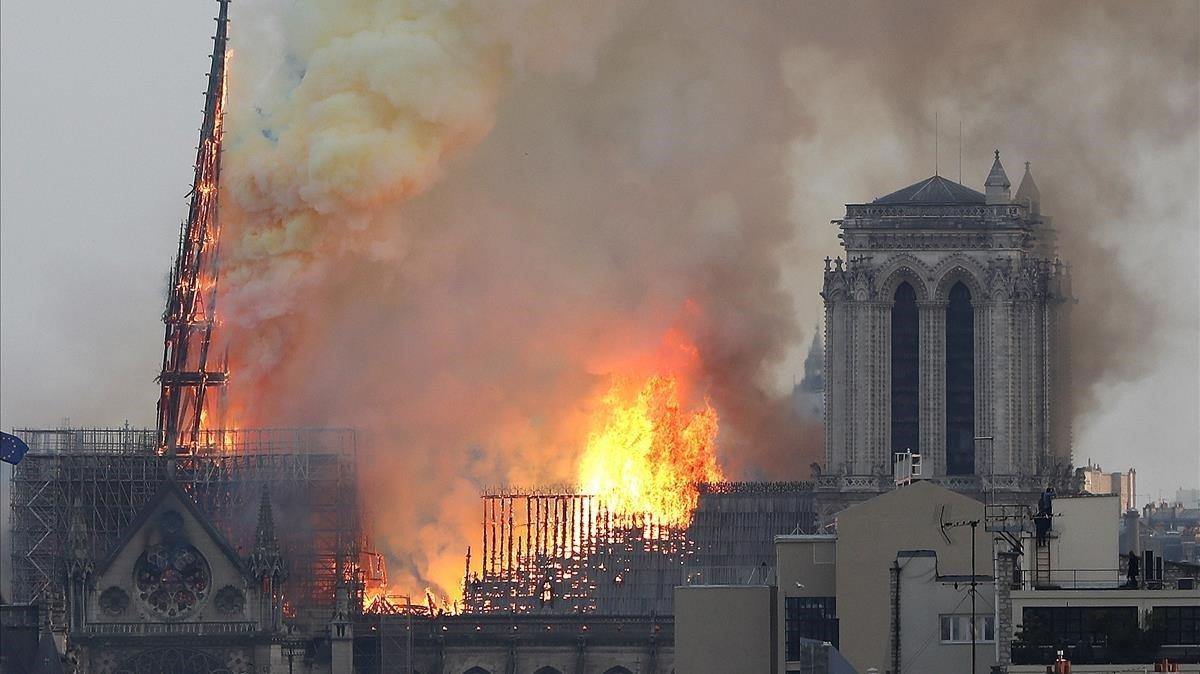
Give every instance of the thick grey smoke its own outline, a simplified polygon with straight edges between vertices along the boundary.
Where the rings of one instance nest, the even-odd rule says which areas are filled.
[[[452,587],[478,524],[476,495],[480,486],[572,481],[590,406],[612,374],[670,354],[663,336],[676,330],[694,341],[702,363],[692,394],[709,397],[721,417],[721,459],[734,477],[802,477],[821,451],[819,423],[789,417],[785,389],[820,312],[820,258],[837,251],[833,225],[847,201],[863,201],[932,174],[934,111],[943,118],[941,173],[957,175],[957,120],[963,121],[963,182],[979,188],[994,146],[1001,148],[1014,184],[1028,158],[1075,272],[1077,389],[1083,404],[1078,438],[1096,457],[1127,458],[1096,433],[1115,424],[1142,427],[1145,397],[1197,408],[1197,11],[1194,2],[1130,7],[1099,3],[738,3],[684,0],[640,4],[603,14],[603,30],[591,32],[588,7],[489,15],[476,5],[417,5],[400,20],[435,23],[455,70],[430,61],[427,80],[409,64],[378,70],[365,38],[393,19],[371,2],[353,3],[373,21],[333,24],[354,57],[346,73],[315,45],[304,3],[287,6],[279,24],[248,19],[235,34],[234,72],[248,71],[241,94],[263,96],[259,111],[235,96],[229,106],[255,112],[232,120],[228,172],[244,221],[228,225],[230,333],[248,401],[240,412],[254,423],[356,425],[364,430],[364,469],[377,538],[401,583]],[[370,144],[391,136],[355,137],[370,163],[366,174],[329,172],[330,138],[307,112],[345,105],[346,86],[388,89],[390,76],[436,93],[445,84],[471,89],[432,104],[406,88],[384,104],[418,112],[420,130],[437,136],[386,164]],[[1173,461],[1196,463],[1195,423],[1179,413],[1153,422]],[[412,125],[372,99],[351,124]],[[287,56],[272,74],[253,74],[264,44]],[[303,88],[304,78],[320,75],[330,84]]]
[[[1060,253],[1073,267],[1077,304],[1072,326],[1076,424],[1075,463],[1098,458],[1112,471],[1137,466],[1144,486],[1173,493],[1175,486],[1195,482],[1200,466],[1195,409],[1200,405],[1198,254],[1200,157],[1200,38],[1197,33],[1200,7],[1194,2],[1157,2],[1139,5],[1097,2],[1035,3],[956,2],[829,5],[797,23],[796,45],[784,54],[787,83],[803,106],[809,126],[792,146],[799,218],[814,223],[835,207],[825,195],[834,190],[836,200],[866,199],[928,173],[933,163],[933,118],[941,112],[941,174],[958,176],[957,122],[963,123],[963,182],[979,189],[988,167],[987,152],[999,147],[1015,189],[1025,160],[1031,161],[1048,211],[1060,230]]]

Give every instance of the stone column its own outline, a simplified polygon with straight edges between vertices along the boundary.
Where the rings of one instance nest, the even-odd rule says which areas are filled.
[[[1013,305],[1016,346],[1014,353],[1015,398],[1013,436],[1017,448],[1025,458],[1025,465],[1029,466],[1029,473],[1041,475],[1048,466],[1047,457],[1042,456],[1034,442],[1032,434],[1036,400],[1033,383],[1034,365],[1034,352],[1032,302],[1018,299]]]
[[[825,383],[826,463],[826,473],[839,475],[849,469],[846,428],[848,422],[847,407],[849,401],[847,396],[848,348],[846,342],[847,307],[844,302],[828,301],[826,306]]]
[[[856,475],[866,475],[876,473],[880,453],[875,416],[879,411],[874,408],[874,383],[879,375],[879,350],[877,346],[876,308],[870,302],[854,300],[846,305],[846,329],[845,336],[848,354],[846,369],[846,415],[844,419],[847,474]]]
[[[990,386],[990,410],[992,445],[998,459],[1002,457],[1010,473],[1025,475],[1029,473],[1012,431],[1014,424],[1014,408],[1017,403],[1014,384],[1015,350],[1018,344],[1013,332],[1013,302],[1006,300],[993,301],[989,309],[991,320],[991,346],[988,356],[991,361]]]
[[[992,384],[993,362],[992,304],[982,297],[974,306],[974,389],[975,437],[994,437],[993,406],[993,388]],[[993,475],[1004,475],[1012,472],[1004,454],[996,452],[994,441],[976,441],[976,472],[981,475],[988,474],[989,481]]]
[[[935,476],[946,475],[945,368],[946,364],[945,321],[947,302],[939,301],[918,301],[919,322],[920,420],[920,444],[923,463],[926,467],[926,475]]]
[[[861,403],[861,391],[858,386],[862,350],[858,342],[859,308],[855,302],[847,302],[843,308],[844,314],[842,337],[846,354],[842,393],[844,409],[841,437],[847,474],[857,474],[860,461],[860,448],[861,436],[859,430]]]
[[[865,341],[867,364],[864,373],[863,385],[866,393],[866,405],[863,410],[866,427],[864,434],[867,440],[868,472],[874,473],[881,469],[889,475],[891,471],[891,415],[890,411],[891,389],[891,304],[884,302],[864,302],[862,309],[866,325],[862,336]]]

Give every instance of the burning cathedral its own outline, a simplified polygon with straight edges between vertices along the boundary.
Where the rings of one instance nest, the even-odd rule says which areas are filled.
[[[826,460],[805,482],[717,482],[694,484],[696,498],[684,521],[612,510],[599,496],[570,490],[498,491],[482,494],[481,545],[466,551],[462,604],[452,611],[367,591],[387,586],[381,557],[372,550],[359,504],[355,432],[344,429],[227,429],[207,427],[204,414],[226,385],[227,367],[209,354],[216,317],[219,168],[224,101],[227,0],[222,0],[191,206],[183,226],[168,299],[158,429],[22,430],[31,451],[13,473],[12,562],[16,600],[44,611],[35,616],[83,671],[279,672],[301,664],[308,671],[512,672],[520,671],[628,673],[673,671],[673,590],[680,585],[767,583],[774,575],[774,536],[832,531],[839,510],[895,487],[895,455],[920,457],[920,477],[971,496],[1000,490],[1022,501],[1050,485],[1069,491],[1071,451],[1066,322],[1072,300],[1068,267],[1057,258],[1055,233],[1027,164],[1015,196],[997,152],[982,193],[937,175],[867,203],[850,203],[838,225],[845,258],[826,259],[821,294],[825,302],[824,355],[813,345],[809,393],[824,392]]]

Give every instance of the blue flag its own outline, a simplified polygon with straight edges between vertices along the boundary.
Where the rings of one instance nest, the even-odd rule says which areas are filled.
[[[17,436],[0,432],[0,460],[14,465],[18,464],[29,450],[27,444]]]

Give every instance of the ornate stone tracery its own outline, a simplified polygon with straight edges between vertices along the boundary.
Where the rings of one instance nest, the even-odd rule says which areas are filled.
[[[180,619],[191,614],[208,594],[211,584],[211,571],[207,560],[199,550],[188,542],[182,535],[183,523],[181,514],[174,510],[166,510],[157,517],[161,541],[147,547],[136,561],[133,574],[134,588],[142,605],[157,616],[170,620]]]
[[[115,667],[112,674],[161,674],[167,672],[175,674],[236,674],[235,670],[228,668],[224,662],[203,651],[183,648],[162,647],[142,651],[122,662]]]

